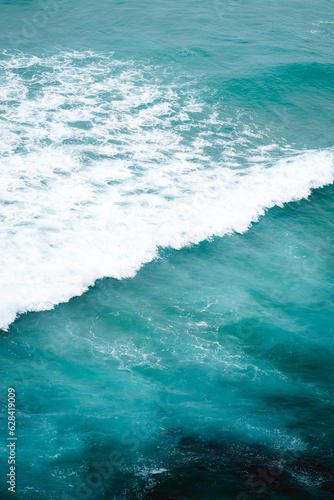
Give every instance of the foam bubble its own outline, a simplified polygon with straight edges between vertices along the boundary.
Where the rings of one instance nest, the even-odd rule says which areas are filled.
[[[225,120],[190,88],[158,80],[156,69],[135,67],[133,63],[121,64],[111,58],[91,54],[63,53],[41,59],[20,55],[4,57],[0,62],[1,71],[0,94],[2,117],[0,129],[2,137],[0,167],[1,273],[0,326],[5,330],[20,312],[45,310],[82,293],[99,278],[107,276],[120,279],[134,275],[142,265],[156,257],[158,247],[180,248],[213,236],[229,234],[235,231],[242,233],[270,207],[309,196],[312,189],[334,182],[334,156],[332,150],[283,153],[285,158],[277,159],[284,151],[269,138],[257,147],[249,141],[265,137],[259,130],[252,130],[236,119],[231,133],[232,118]]]

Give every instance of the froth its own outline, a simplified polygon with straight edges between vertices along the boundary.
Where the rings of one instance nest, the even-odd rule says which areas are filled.
[[[41,59],[22,56],[4,57],[1,62],[1,100],[4,119],[1,123],[0,215],[1,221],[1,278],[0,327],[6,328],[21,312],[46,309],[82,293],[99,278],[107,276],[119,279],[134,275],[141,266],[155,257],[159,247],[180,248],[216,235],[243,232],[270,207],[309,196],[311,189],[334,182],[333,150],[284,153],[276,144],[262,142],[258,148],[252,145],[251,138],[260,134],[258,130],[251,130],[235,118],[234,129],[231,134],[231,118],[226,122],[188,86],[184,88],[159,80],[155,69],[135,67],[133,63],[122,64],[110,57],[71,53]],[[247,152],[253,157],[248,161]]]

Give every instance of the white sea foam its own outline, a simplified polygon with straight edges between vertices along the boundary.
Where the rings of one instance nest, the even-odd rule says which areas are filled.
[[[155,70],[146,67],[138,68],[132,63],[123,64],[110,58],[89,54],[70,53],[38,59],[26,56],[4,56],[0,62],[1,139],[0,146],[1,295],[0,300],[0,327],[6,329],[19,313],[47,309],[82,293],[99,278],[107,276],[119,279],[134,275],[140,267],[156,257],[158,247],[180,248],[216,235],[243,232],[270,207],[309,196],[312,189],[334,182],[334,154],[332,150],[297,152],[286,152],[256,129],[252,130],[239,119],[223,120],[213,106],[207,104],[188,86],[165,84]],[[251,142],[255,136],[258,146]]]

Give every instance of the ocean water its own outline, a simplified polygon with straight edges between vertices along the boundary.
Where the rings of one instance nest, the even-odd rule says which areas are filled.
[[[6,423],[1,438],[1,498],[34,500],[79,499],[169,500],[334,499],[333,427],[334,157],[333,133],[334,129],[334,4],[328,0],[286,0],[271,3],[262,0],[150,1],[0,0],[0,274],[1,410],[6,422],[8,386],[16,390],[16,493],[7,491],[8,456]]]

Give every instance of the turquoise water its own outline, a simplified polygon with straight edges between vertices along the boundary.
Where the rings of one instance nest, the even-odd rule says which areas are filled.
[[[77,499],[246,500],[260,498],[304,500],[333,498],[333,284],[334,80],[333,63],[334,9],[331,1],[285,1],[274,4],[260,1],[106,2],[54,0],[1,2],[0,39],[0,155],[1,287],[0,308],[2,384],[1,409],[7,417],[7,387],[16,390],[16,494],[7,491],[7,429],[1,440],[1,497],[32,500]]]

